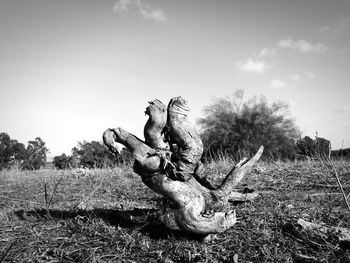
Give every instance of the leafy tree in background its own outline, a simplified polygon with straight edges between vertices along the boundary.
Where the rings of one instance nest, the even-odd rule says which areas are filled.
[[[316,152],[315,143],[313,139],[308,136],[306,136],[302,139],[300,138],[296,143],[298,150],[298,154],[306,156],[313,156]]]
[[[254,97],[243,104],[243,99],[244,91],[238,90],[231,97],[219,98],[215,99],[212,104],[204,108],[205,117],[199,120],[202,127],[201,135],[204,145],[204,158],[213,158],[226,155],[239,159],[246,155],[251,155],[256,152],[260,144],[265,146],[264,154],[265,158],[278,159],[294,159],[296,156],[296,147],[295,142],[301,134],[289,114],[289,108],[288,104],[281,102],[276,102],[269,104],[266,98],[262,96],[258,98]]]
[[[0,133],[0,170],[5,169],[11,168],[13,166],[20,163],[24,160],[25,156],[25,148],[24,144],[20,143],[16,140],[10,138],[9,134],[2,132],[4,133]]]
[[[79,160],[79,164],[87,168],[98,168],[113,167],[117,162],[115,157],[102,143],[97,141],[93,141],[89,142],[84,141],[82,142],[78,142],[78,146],[77,146],[72,149],[72,155]]]
[[[116,156],[109,151],[101,142],[95,141],[88,142],[84,141],[82,142],[78,142],[78,145],[72,149],[72,155],[68,155],[68,156],[64,153],[58,156],[54,156],[53,162],[54,166],[58,169],[69,169],[78,167],[80,165],[86,168],[101,168],[114,167],[121,164],[128,165],[132,164],[134,159],[131,153],[127,148],[123,148],[118,156]]]
[[[331,152],[331,142],[328,140],[324,138],[319,137],[317,136],[315,141],[316,143],[316,150],[319,155],[324,156],[330,156]]]
[[[314,140],[308,136],[303,137],[305,138],[300,138],[296,143],[298,151],[298,154],[301,155],[310,157],[321,156],[329,156],[331,149],[331,145],[329,140],[320,137],[316,137],[316,139]]]
[[[68,156],[64,153],[58,156],[55,156],[53,160],[53,163],[56,169],[70,169],[75,168],[78,166],[78,162],[75,157],[70,155]]]
[[[123,148],[120,153],[117,157],[117,163],[120,164],[130,165],[134,163],[134,158],[132,154],[127,148]]]
[[[23,162],[20,167],[24,170],[37,170],[45,166],[46,162],[46,155],[48,151],[48,150],[45,145],[45,143],[40,137],[36,137],[34,141],[29,141],[25,152],[25,157]]]

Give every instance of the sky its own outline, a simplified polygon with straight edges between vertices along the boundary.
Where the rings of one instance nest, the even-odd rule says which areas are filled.
[[[51,156],[71,153],[71,149],[80,141],[100,140],[104,129],[122,127],[143,139],[143,128],[147,118],[144,113],[149,101],[158,98],[166,105],[172,97],[181,96],[187,99],[191,108],[190,117],[193,122],[203,116],[203,108],[212,103],[214,97],[224,97],[239,89],[244,90],[244,100],[263,95],[271,102],[282,101],[289,103],[291,115],[304,136],[315,137],[316,130],[319,136],[330,140],[334,149],[350,147],[350,0],[342,0],[144,0],[0,0],[0,132],[6,132],[14,139],[24,143],[39,137],[45,142]]]

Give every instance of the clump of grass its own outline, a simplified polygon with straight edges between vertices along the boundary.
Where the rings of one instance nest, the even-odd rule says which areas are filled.
[[[0,259],[5,262],[175,262],[350,262],[350,249],[339,246],[336,239],[321,239],[312,232],[300,232],[295,223],[299,218],[316,223],[350,228],[350,217],[337,184],[337,179],[316,160],[308,162],[282,163],[260,163],[245,179],[243,183],[260,192],[261,196],[251,203],[237,204],[231,208],[236,210],[239,219],[237,224],[208,243],[202,243],[194,237],[165,227],[159,220],[158,212],[161,208],[161,197],[146,187],[130,167],[89,170],[88,176],[74,177],[75,170],[61,171],[37,171],[33,172],[7,171],[0,172],[0,205]],[[218,177],[227,173],[234,164],[233,160],[222,160],[208,164],[204,169],[208,176],[215,175],[211,182],[220,181]],[[350,193],[350,178],[347,174],[350,169],[350,163],[335,161],[333,165],[337,172],[345,193]],[[43,187],[46,177],[46,195]]]

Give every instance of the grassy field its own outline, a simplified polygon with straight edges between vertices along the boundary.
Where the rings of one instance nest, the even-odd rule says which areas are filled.
[[[90,170],[85,177],[78,170],[64,171],[46,170],[30,172],[12,171],[0,171],[0,262],[196,262],[350,262],[350,244],[341,244],[334,233],[322,234],[315,231],[304,231],[295,224],[299,218],[315,223],[350,228],[350,213],[341,194],[335,177],[329,169],[319,161],[290,163],[258,163],[255,168],[242,183],[260,192],[260,196],[252,203],[231,204],[237,212],[238,223],[226,232],[218,235],[207,243],[203,243],[195,237],[179,231],[173,223],[171,218],[158,213],[162,205],[161,197],[148,189],[130,167],[117,168],[112,170]],[[339,175],[346,193],[350,194],[350,162],[337,161],[334,165]],[[227,160],[206,165],[206,173],[216,175],[213,180],[222,178],[232,165]]]

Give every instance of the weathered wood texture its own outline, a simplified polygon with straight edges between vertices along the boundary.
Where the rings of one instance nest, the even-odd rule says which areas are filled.
[[[160,101],[156,99],[156,100],[149,102],[149,106],[146,109],[145,114],[149,115],[149,118],[146,123],[144,129],[144,135],[146,144],[153,148],[158,149],[165,150],[169,150],[169,145],[165,141],[165,136],[164,129],[167,123],[167,109],[165,105]]]
[[[317,224],[312,222],[306,221],[300,218],[294,223],[289,223],[284,226],[284,230],[297,237],[301,240],[303,240],[307,243],[318,244],[318,242],[325,242],[334,246],[336,243],[341,248],[345,250],[350,249],[350,229],[342,227],[336,227],[328,226],[324,224]]]
[[[250,200],[257,196],[256,194],[243,194],[233,190],[260,157],[263,150],[262,146],[253,158],[249,160],[244,159],[231,170],[217,189],[210,188],[205,183],[201,174],[202,166],[200,159],[203,152],[203,144],[194,126],[188,119],[189,108],[186,100],[180,97],[173,97],[167,107],[158,100],[151,101],[145,112],[149,117],[144,129],[145,142],[135,136],[120,128],[108,129],[103,134],[104,143],[110,150],[116,154],[118,149],[115,144],[120,143],[127,147],[132,153],[135,158],[134,171],[141,176],[143,182],[154,191],[161,194],[173,204],[176,222],[181,229],[194,233],[204,235],[222,232],[236,224],[236,213],[228,209],[228,201],[237,201]]]

